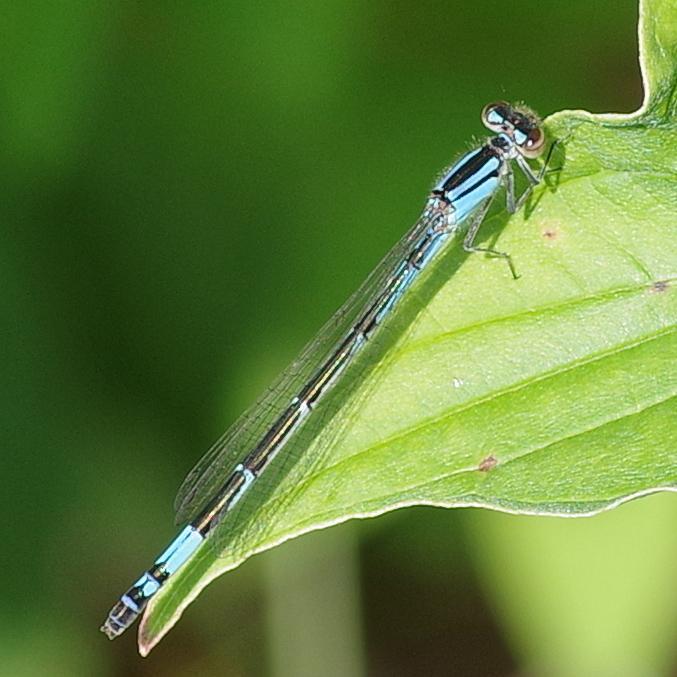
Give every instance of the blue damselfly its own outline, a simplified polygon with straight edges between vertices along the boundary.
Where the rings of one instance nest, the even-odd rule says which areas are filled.
[[[101,629],[111,640],[129,627],[162,585],[185,564],[228,515],[274,458],[290,443],[298,429],[311,419],[324,398],[364,346],[372,339],[395,308],[404,294],[455,233],[468,223],[463,245],[467,252],[483,252],[505,259],[513,277],[517,277],[511,258],[507,253],[475,245],[478,230],[499,188],[505,187],[508,212],[519,210],[534,187],[542,181],[555,143],[551,144],[547,157],[537,173],[527,161],[540,157],[545,147],[545,137],[540,120],[527,108],[499,102],[486,106],[482,113],[483,124],[495,134],[478,148],[467,153],[445,171],[432,189],[420,218],[369,277],[358,291],[327,325],[278,382],[250,411],[241,417],[197,464],[180,488],[176,504],[178,521],[188,524],[153,564],[114,605]],[[515,192],[514,161],[529,184],[518,199]]]

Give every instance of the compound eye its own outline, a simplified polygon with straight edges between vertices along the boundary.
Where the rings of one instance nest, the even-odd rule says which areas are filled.
[[[512,111],[511,105],[503,101],[487,104],[482,111],[481,118],[484,125],[492,131],[497,132],[504,131],[511,115]]]
[[[522,154],[528,157],[537,157],[543,150],[545,139],[545,135],[543,131],[540,127],[535,127],[528,131],[523,142],[519,144]]]

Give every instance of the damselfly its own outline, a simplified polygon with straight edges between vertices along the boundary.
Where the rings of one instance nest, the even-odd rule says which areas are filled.
[[[433,188],[420,218],[359,289],[273,387],[251,410],[239,419],[198,463],[185,480],[176,499],[177,520],[188,524],[153,564],[114,605],[101,629],[112,640],[130,626],[163,584],[182,567],[228,515],[271,462],[285,447],[289,449],[295,435],[313,416],[327,394],[366,344],[371,341],[414,282],[456,232],[469,223],[463,245],[467,252],[483,252],[505,259],[513,276],[517,278],[511,258],[507,253],[475,245],[477,232],[499,188],[505,187],[508,212],[519,210],[535,186],[542,181],[555,143],[551,144],[545,161],[537,173],[527,162],[541,155],[545,147],[545,137],[540,120],[527,108],[500,102],[485,106],[481,120],[495,135],[478,148],[465,154],[445,172]],[[513,160],[529,184],[520,196],[516,197]]]

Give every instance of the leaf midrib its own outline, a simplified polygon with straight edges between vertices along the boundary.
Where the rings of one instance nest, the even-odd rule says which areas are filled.
[[[447,501],[423,500],[415,498],[392,502],[393,495],[412,492],[434,482],[438,482],[455,476],[478,472],[477,464],[443,473],[435,478],[406,487],[406,489],[369,498],[366,502],[388,503],[387,508],[367,511],[371,517],[393,509],[393,506],[400,507],[419,505],[431,505],[442,507],[453,505],[464,505],[466,495],[457,496]],[[521,460],[535,453],[541,452],[559,443],[597,431],[624,419],[638,416],[673,399],[675,395],[671,394],[666,397],[651,403],[630,413],[625,413],[610,419],[605,420],[571,434],[532,449],[525,453],[505,460],[493,472],[498,472],[514,461]],[[340,509],[343,514],[340,520],[331,519],[332,510],[313,515],[313,523],[336,524],[366,514],[365,510],[360,510],[342,505]],[[602,504],[620,497],[617,495],[595,501],[583,501],[579,499],[572,499],[568,501],[557,501],[556,505],[583,504],[597,503]],[[287,526],[283,532],[297,536],[306,532],[305,522],[299,522],[291,527]],[[543,506],[544,502],[515,501],[515,505],[538,505]],[[667,484],[652,489],[656,491],[663,489],[677,490],[673,485]],[[482,502],[487,506],[493,503],[490,499],[484,498]],[[274,534],[268,534],[271,540],[280,538]],[[476,496],[476,494],[469,494],[466,496]]]
[[[536,383],[541,382],[581,367],[586,366],[652,341],[657,340],[674,332],[674,325],[646,336],[640,340],[617,346],[610,350],[595,354],[585,359],[575,360],[559,368],[548,371],[494,392],[487,396],[476,398],[456,407],[452,407],[440,415],[422,422],[405,430],[396,433],[380,441],[341,459],[302,479],[293,486],[276,495],[267,504],[267,509],[273,509],[275,505],[283,503],[292,492],[297,493],[301,492],[319,477],[335,471],[342,466],[348,465],[356,459],[388,445],[400,441],[408,436],[440,423],[449,418],[472,408],[506,395],[517,392]],[[532,452],[514,456],[513,459],[520,458]],[[606,419],[600,425],[611,420]]]
[[[584,306],[600,302],[616,300],[624,297],[628,297],[638,292],[645,292],[649,290],[658,282],[664,282],[668,284],[668,291],[677,280],[677,278],[672,277],[662,280],[652,280],[648,282],[610,289],[600,293],[576,296],[549,304],[529,308],[510,314],[498,316],[460,327],[428,337],[413,340],[408,344],[399,346],[394,349],[392,360],[417,351],[421,349],[425,349],[453,338],[461,338],[466,334],[483,328],[520,320],[539,314],[546,314],[551,315],[559,312],[568,310],[578,305]]]

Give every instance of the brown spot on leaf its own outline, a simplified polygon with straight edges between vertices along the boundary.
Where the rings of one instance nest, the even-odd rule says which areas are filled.
[[[559,234],[557,230],[550,228],[546,228],[542,233],[543,237],[549,240],[556,240]]]
[[[491,470],[496,466],[498,462],[495,456],[489,455],[481,461],[477,469],[482,472],[487,472]]]
[[[669,284],[667,281],[658,281],[651,285],[649,290],[653,293],[662,293],[668,290]]]

